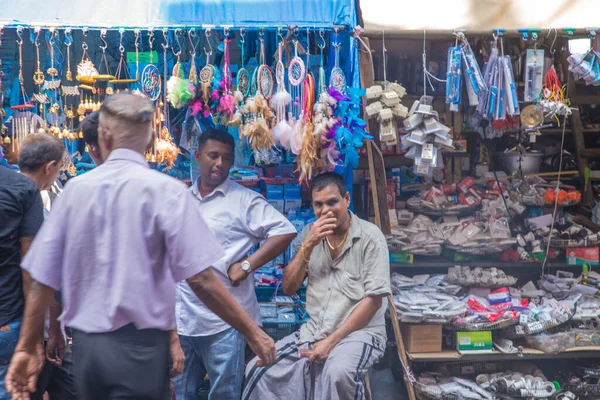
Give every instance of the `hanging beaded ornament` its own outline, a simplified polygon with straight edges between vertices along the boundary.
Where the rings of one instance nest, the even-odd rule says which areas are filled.
[[[261,64],[258,68],[257,81],[257,90],[266,100],[270,99],[273,93],[274,89],[274,80],[273,73],[271,69],[265,62],[264,39],[264,33],[262,30],[260,33],[260,43],[261,41],[260,50]]]
[[[241,50],[241,68],[237,74],[237,90],[241,92],[245,98],[247,96],[250,94],[250,76],[248,72],[244,67],[245,53],[245,30],[241,28],[240,35],[240,39],[239,43]]]
[[[339,91],[340,93],[345,94],[346,92],[346,80],[345,76],[343,72],[339,67],[339,53],[341,45],[338,43],[334,43],[333,45],[335,49],[335,63],[330,75],[330,86]]]
[[[153,36],[155,32],[149,31],[150,58],[149,63],[142,72],[141,77],[141,90],[150,100],[155,101],[160,97],[161,91],[160,73],[157,67],[153,64],[152,55],[152,48],[154,40]]]

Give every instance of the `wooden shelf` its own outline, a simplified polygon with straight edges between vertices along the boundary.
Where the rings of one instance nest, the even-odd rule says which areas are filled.
[[[510,269],[520,269],[524,270],[541,269],[542,263],[532,262],[515,263],[498,261],[474,261],[454,262],[447,260],[433,258],[431,261],[427,260],[427,261],[418,260],[411,264],[390,262],[390,267],[392,270],[397,269],[424,269],[447,268],[459,265],[463,266],[487,268]],[[548,262],[545,268],[554,270],[559,269],[581,269],[583,266],[572,265],[568,265],[564,262]]]
[[[437,362],[460,361],[494,361],[517,360],[550,359],[565,359],[588,358],[600,358],[600,346],[595,346],[591,347],[580,347],[569,349],[557,354],[547,353],[531,348],[523,348],[522,356],[518,354],[504,354],[495,350],[491,353],[485,354],[461,354],[454,350],[444,350],[440,352],[432,353],[407,353],[410,360],[417,362]]]

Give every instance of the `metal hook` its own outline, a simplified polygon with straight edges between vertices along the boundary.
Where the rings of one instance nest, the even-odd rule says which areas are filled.
[[[18,38],[16,41],[19,46],[21,46],[23,43],[22,32],[23,34],[23,28],[22,26],[18,26],[16,30],[16,31]]]
[[[34,31],[36,34],[36,38],[35,36],[34,43],[37,48],[38,47],[40,46],[39,40],[41,29],[40,27],[36,27],[35,26]]]
[[[108,46],[106,39],[107,30],[106,29],[102,29],[100,33],[100,38],[103,43],[104,43],[104,46],[101,45],[99,46],[104,54]]]
[[[240,43],[243,45],[245,42],[245,28],[241,28],[240,31]]]
[[[277,34],[279,38],[281,44],[282,43],[284,42],[284,38],[282,33],[282,29],[284,29],[280,27],[278,28],[278,32]]]
[[[261,27],[259,30],[259,37],[261,41],[264,41],[264,28]]]
[[[125,49],[122,42],[123,42],[123,38],[125,31],[125,29],[124,28],[120,28],[119,31],[119,51],[121,54],[121,56],[123,56]]]
[[[154,30],[153,28],[149,28],[148,31],[148,41],[150,49],[150,52],[152,52],[153,46],[154,40],[155,42],[154,34]]]
[[[166,52],[169,47],[169,43],[168,30],[167,28],[163,28],[162,32],[163,34],[164,42],[160,45],[162,45],[164,51]]]
[[[206,47],[203,48],[204,52],[207,57],[209,57],[211,56],[213,51],[212,46],[210,42],[211,32],[210,28],[205,30],[205,37],[210,50],[210,51],[207,52]]]
[[[318,44],[318,47],[322,50],[324,49],[326,45],[325,34],[324,29],[320,29],[319,32],[320,39],[321,39],[323,43],[322,44]]]
[[[183,35],[182,29],[176,28],[174,34],[175,41],[178,49],[176,53],[175,50],[175,46],[171,46],[173,53],[175,57],[179,57],[181,55],[182,49],[180,39]]]
[[[139,47],[139,43],[141,32],[139,29],[135,29],[134,31],[135,39],[135,46],[136,48]]]
[[[197,47],[199,44],[200,40],[197,41],[195,45],[194,44],[194,39],[198,38],[195,28],[191,28],[188,32],[188,39],[190,43],[190,54],[195,57]]]
[[[558,33],[556,28],[553,28],[555,34],[554,38],[550,47],[550,54],[553,56],[556,50],[554,47],[555,47],[555,43],[557,38]]]

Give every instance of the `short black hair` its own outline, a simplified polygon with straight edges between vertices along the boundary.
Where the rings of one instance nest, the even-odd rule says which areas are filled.
[[[34,133],[25,137],[21,144],[18,164],[21,171],[28,173],[33,173],[37,171],[46,164],[53,161],[58,162],[62,161],[66,151],[65,147],[59,139],[47,133]]]
[[[83,137],[86,143],[90,145],[98,146],[98,130],[99,116],[99,112],[92,112],[82,121],[81,126]]]
[[[340,174],[333,172],[326,172],[316,176],[310,183],[310,187],[311,195],[315,191],[319,192],[325,188],[329,186],[336,186],[339,190],[341,196],[345,196],[348,191],[345,180]]]
[[[233,136],[225,130],[216,128],[209,128],[203,132],[199,137],[198,142],[198,148],[201,149],[208,140],[214,140],[231,146],[233,152],[235,148],[235,141]]]

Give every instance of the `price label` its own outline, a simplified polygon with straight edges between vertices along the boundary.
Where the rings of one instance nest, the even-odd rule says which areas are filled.
[[[549,314],[545,313],[540,313],[538,316],[539,320],[542,322],[547,322],[551,320],[552,319]]]
[[[525,314],[521,313],[519,319],[519,324],[522,325],[526,325],[528,322],[528,316]]]
[[[540,322],[532,322],[527,325],[529,332],[533,332],[538,331],[543,329],[543,324]]]

